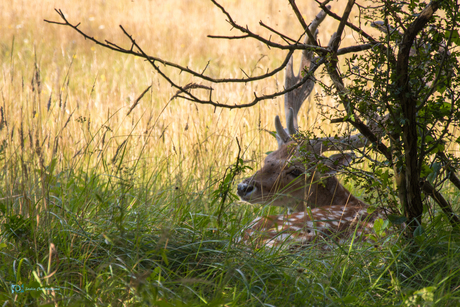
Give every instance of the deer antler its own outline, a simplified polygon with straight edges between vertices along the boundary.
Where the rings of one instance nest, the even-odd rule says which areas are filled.
[[[302,105],[313,89],[315,81],[312,75],[309,80],[301,87],[285,95],[285,111],[288,115],[289,108],[293,108],[293,125],[295,129],[298,129],[298,122],[297,120],[298,112]],[[301,80],[305,75],[309,74],[312,67],[313,52],[307,50],[303,50],[302,53],[300,67],[297,75],[294,75],[293,68],[293,57],[290,59],[286,68],[285,87],[288,88],[301,81]],[[303,44],[310,45],[315,45],[318,32],[317,28],[325,18],[327,14],[322,10],[315,18],[309,27],[310,32],[313,33],[314,43],[307,35]],[[287,121],[288,128],[291,123]]]
[[[295,90],[285,94],[285,102],[284,100],[286,119],[286,130],[282,125],[279,116],[275,116],[275,125],[277,133],[277,139],[279,147],[292,140],[292,136],[298,132],[298,114],[301,107],[306,99],[311,93],[315,84],[315,80],[312,73],[314,70],[313,52],[306,49],[302,51],[301,61],[298,73],[294,76],[293,65],[293,58],[292,55],[285,70],[285,88],[288,88],[302,81],[305,76],[309,76],[309,80],[300,87]],[[309,140],[308,146],[308,150],[316,154],[320,154],[323,152],[333,150],[337,151],[350,150],[361,148],[367,145],[367,140],[361,133],[356,135],[341,137],[327,137]],[[318,25],[326,18],[326,13],[323,9],[315,18],[312,22],[309,27],[310,32],[313,33],[314,43],[307,35],[303,44],[310,45],[315,45],[318,32]],[[329,44],[329,48],[337,41],[337,35],[335,32],[331,37]],[[375,133],[381,135],[383,131],[374,125],[372,129]],[[330,9],[329,5],[326,9]]]
[[[275,125],[277,132],[277,138],[279,146],[291,140],[290,136],[295,134],[298,130],[298,113],[303,103],[310,94],[316,83],[312,74],[307,82],[306,82],[300,87],[286,94],[285,95],[285,106],[286,122],[287,130],[284,129],[278,116],[275,117]],[[312,67],[313,52],[305,49],[302,53],[300,66],[297,75],[294,75],[293,66],[293,58],[292,55],[285,70],[285,88],[289,88],[298,83],[306,76],[312,73]],[[326,15],[325,11],[320,11],[312,22],[309,27],[310,32],[314,33],[313,37],[315,41],[318,33],[317,29],[321,22],[325,19]],[[305,45],[314,45],[310,38],[306,35],[304,42]]]

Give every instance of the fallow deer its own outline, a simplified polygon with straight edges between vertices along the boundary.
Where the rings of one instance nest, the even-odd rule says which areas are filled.
[[[368,206],[350,193],[338,180],[335,175],[340,168],[351,164],[353,153],[344,153],[344,151],[366,146],[366,139],[361,134],[339,138],[321,138],[313,140],[295,140],[298,129],[298,113],[304,101],[310,94],[313,89],[315,81],[313,75],[307,82],[296,90],[285,95],[286,131],[283,127],[278,116],[274,119],[277,133],[278,149],[267,155],[263,167],[252,176],[243,180],[238,186],[237,193],[241,199],[250,203],[288,207],[296,212],[289,215],[278,215],[256,218],[244,232],[242,238],[245,243],[253,242],[257,246],[264,245],[271,246],[281,244],[288,238],[296,244],[306,244],[320,237],[334,235],[339,238],[344,238],[355,232],[360,238],[372,230],[374,220],[381,217],[378,210],[371,214],[366,213]],[[301,73],[309,73],[314,65],[312,52],[304,50],[302,54],[300,70],[296,76],[293,72],[293,61],[291,57],[286,70],[285,87],[290,87],[302,79]],[[316,40],[317,28],[326,15],[321,11],[309,27]],[[331,150],[341,152],[327,158],[321,154]],[[307,37],[304,44],[312,44]],[[307,206],[313,209],[307,211]]]

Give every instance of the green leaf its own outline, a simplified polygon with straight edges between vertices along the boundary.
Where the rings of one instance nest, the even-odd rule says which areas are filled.
[[[388,227],[389,223],[389,221],[388,220],[378,219],[374,222],[374,230],[376,234],[380,236],[384,235],[384,232],[387,227]]]
[[[431,167],[432,171],[427,177],[427,180],[432,184],[438,175],[441,168],[441,164],[437,162],[434,162],[432,168]]]
[[[376,209],[375,207],[368,207],[366,211],[367,211],[368,214],[372,214]]]
[[[445,36],[446,40],[452,39],[451,40],[452,42],[458,46],[460,46],[460,36],[458,32],[459,31],[453,31],[455,32],[450,31],[446,31]],[[452,38],[451,36],[452,34]]]
[[[445,149],[445,148],[444,144],[441,143],[439,144],[434,148],[432,152],[433,154],[444,151]]]
[[[423,163],[421,166],[421,170],[420,175],[422,177],[427,177],[432,171],[432,170],[427,164]]]
[[[397,215],[390,214],[389,213],[388,218],[392,224],[397,225],[401,225],[407,221],[407,219],[406,217]]]
[[[420,225],[415,229],[414,233],[414,237],[419,237],[423,235],[424,231],[423,227]]]

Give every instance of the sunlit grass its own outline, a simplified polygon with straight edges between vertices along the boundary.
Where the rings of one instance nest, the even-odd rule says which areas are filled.
[[[260,74],[279,65],[284,55],[252,41],[208,40],[207,34],[234,34],[217,9],[206,1],[44,1],[1,1],[0,6],[1,119],[0,142],[0,220],[2,224],[0,239],[0,301],[10,306],[50,304],[59,305],[193,306],[200,305],[252,306],[357,305],[431,304],[444,305],[459,301],[458,239],[450,233],[442,217],[434,217],[435,230],[430,228],[416,240],[417,246],[409,246],[395,235],[381,249],[366,245],[323,252],[314,247],[296,251],[251,250],[234,243],[242,228],[255,216],[277,210],[227,201],[220,225],[215,192],[227,168],[234,163],[238,153],[237,137],[247,166],[258,168],[266,152],[276,148],[276,143],[266,130],[273,130],[273,116],[284,113],[283,98],[264,102],[250,109],[228,110],[171,99],[175,92],[145,61],[105,50],[84,40],[70,29],[45,23],[43,19],[58,20],[54,8],[61,9],[71,21],[95,37],[127,46],[128,42],[118,27],[121,23],[148,53],[201,71],[209,61],[208,74],[217,77],[239,77],[245,73]],[[298,38],[302,28],[292,21],[293,14],[286,2],[222,1],[236,20],[263,34],[268,33],[257,25],[260,19],[283,32]],[[283,74],[254,85],[216,85],[215,97],[225,103],[244,103],[252,99],[254,92],[270,92],[283,86]],[[308,129],[319,125],[328,133],[335,129],[320,121],[312,99],[300,120],[301,126]],[[58,287],[55,291],[12,293],[10,284]],[[314,3],[298,3],[307,21],[318,13]],[[326,45],[334,25],[326,23],[320,30],[319,40]],[[150,85],[149,90],[131,114],[127,115],[134,101]],[[167,71],[176,79],[185,82],[197,81],[188,76]],[[335,3],[333,9],[339,12],[343,3]],[[357,191],[351,183],[346,186]]]

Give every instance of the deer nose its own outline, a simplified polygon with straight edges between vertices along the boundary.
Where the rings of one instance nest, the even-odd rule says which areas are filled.
[[[249,185],[245,183],[240,183],[237,188],[237,192],[239,196],[243,196],[253,191],[254,190],[254,186],[253,185]]]

